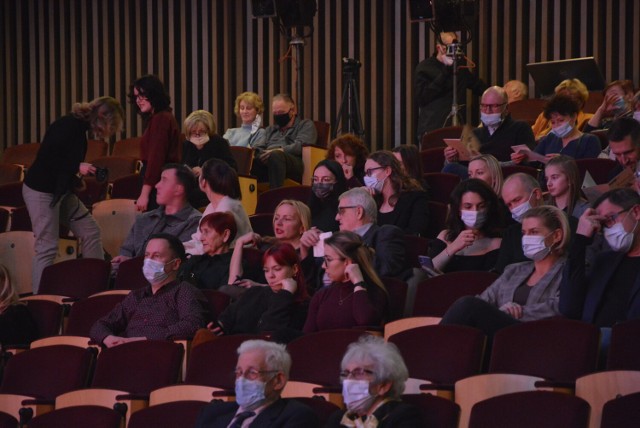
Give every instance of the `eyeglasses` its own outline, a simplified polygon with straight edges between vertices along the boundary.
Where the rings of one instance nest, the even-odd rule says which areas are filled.
[[[323,259],[324,259],[324,263],[327,264],[331,263],[332,261],[337,260],[342,261],[346,259],[342,258],[333,258],[326,256],[324,256]]]
[[[387,167],[381,166],[379,167],[370,168],[366,170],[365,171],[365,175],[371,177],[373,171],[386,168]]]
[[[338,209],[338,213],[340,216],[344,215],[345,210],[348,209],[356,208],[359,206],[344,206],[340,207],[339,205]]]
[[[208,132],[204,130],[195,130],[197,131],[192,131],[190,134],[191,137],[199,137],[208,135]]]
[[[351,377],[357,380],[364,379],[375,374],[373,371],[367,369],[361,368],[356,368],[353,370],[342,370],[339,375],[342,380],[346,379]]]
[[[605,217],[605,219],[603,223],[607,228],[611,227],[616,223],[618,218],[621,214],[626,212],[630,210],[626,209],[615,213],[611,214]]]
[[[264,370],[248,369],[243,372],[243,371],[239,368],[234,371],[235,379],[243,377],[249,380],[255,380],[259,378],[261,374],[276,373],[279,371],[277,370]]]
[[[138,95],[134,95],[134,99],[137,100],[144,101],[148,101],[148,100],[147,96],[141,93],[136,94]]]
[[[481,102],[480,107],[481,109],[486,110],[496,110],[500,108],[506,104],[507,103],[495,104],[482,104]]]

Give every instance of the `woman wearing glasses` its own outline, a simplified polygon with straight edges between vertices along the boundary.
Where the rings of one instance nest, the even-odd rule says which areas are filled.
[[[155,193],[155,185],[159,182],[162,168],[166,163],[178,163],[180,158],[179,148],[180,132],[178,124],[172,112],[170,105],[171,99],[158,77],[151,75],[147,75],[138,79],[130,86],[129,97],[130,103],[136,106],[138,113],[142,116],[145,130],[141,138],[141,158],[143,165],[140,175],[142,180],[142,187],[140,195],[136,201],[136,205],[139,211],[156,208]]]
[[[338,207],[338,197],[346,190],[346,181],[342,167],[336,161],[328,160],[322,160],[316,166],[313,173],[312,193],[309,199],[308,204],[312,214],[312,226],[324,232],[339,230],[339,224],[336,220],[336,214]]]
[[[402,402],[400,398],[404,391],[405,383],[408,378],[408,370],[398,349],[393,343],[385,342],[382,338],[373,336],[362,336],[358,341],[350,344],[342,360],[341,365],[340,379],[342,384],[342,394],[347,410],[343,411],[338,411],[330,417],[326,427],[354,427],[358,426],[383,428],[392,427],[418,428],[424,426],[420,413],[414,406]],[[356,424],[355,420],[362,421],[360,425]]]
[[[384,320],[388,305],[388,295],[385,288],[373,267],[372,256],[370,249],[366,247],[359,236],[353,232],[341,231],[334,234],[324,241],[324,261],[323,266],[331,284],[315,293],[310,304],[309,313],[304,328],[305,333],[331,329],[348,328],[359,326],[379,325]]]
[[[371,154],[365,164],[365,185],[377,201],[378,205],[377,223],[380,225],[389,224],[397,226],[407,234],[425,236],[428,229],[428,196],[419,182],[404,173],[401,165],[392,152],[386,151],[379,151]]]

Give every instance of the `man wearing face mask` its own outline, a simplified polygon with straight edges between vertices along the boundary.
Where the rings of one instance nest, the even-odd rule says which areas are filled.
[[[311,409],[292,399],[282,399],[281,394],[287,382],[291,365],[291,358],[284,345],[262,340],[249,340],[242,343],[238,349],[238,360],[235,372],[235,402],[213,402],[203,409],[196,422],[195,428],[223,428],[258,427],[262,428],[277,427],[319,427],[319,422]]]
[[[192,337],[197,330],[205,326],[205,310],[206,300],[199,290],[187,282],[178,282],[176,278],[180,266],[185,257],[184,246],[177,237],[164,233],[151,235],[147,243],[144,254],[143,274],[149,283],[146,287],[134,290],[108,314],[96,322],[91,329],[90,336],[93,341],[107,347],[112,347],[128,342],[147,339],[156,340],[168,340],[174,337]]]
[[[266,128],[265,134],[266,138],[252,146],[255,150],[255,156],[251,174],[258,176],[259,181],[268,181],[271,189],[282,186],[286,178],[301,182],[303,170],[302,153],[302,146],[316,144],[317,134],[313,121],[306,119],[300,119],[297,115],[297,108],[292,98],[286,94],[278,94],[272,99],[273,124]]]
[[[418,145],[424,133],[443,127],[450,111],[453,100],[453,58],[446,55],[447,47],[457,39],[456,33],[440,33],[436,42],[436,50],[432,56],[419,63],[415,70],[415,81],[414,85],[415,97],[419,107],[419,115],[417,127]],[[475,96],[479,96],[486,87],[485,83],[470,72],[468,68],[459,68],[457,79],[458,89],[457,93],[458,97],[457,103],[461,105],[465,104],[467,89],[472,90]],[[461,109],[459,113],[464,117],[465,109]]]
[[[600,327],[610,327],[617,322],[640,318],[640,238],[640,197],[634,190],[624,188],[612,190],[604,194],[593,203],[594,208],[586,210],[580,218],[577,230],[563,277],[560,296],[560,310],[567,317],[595,324]],[[585,249],[596,232],[602,232],[612,251],[601,252],[588,270],[585,263]]]
[[[329,428],[338,427],[361,427],[365,428],[374,427],[382,428],[401,427],[407,428],[424,426],[420,413],[414,406],[400,401],[408,375],[408,369],[396,345],[374,336],[362,336],[358,341],[350,344],[341,362],[340,378],[342,383],[342,394],[347,410],[334,412],[325,426]]]

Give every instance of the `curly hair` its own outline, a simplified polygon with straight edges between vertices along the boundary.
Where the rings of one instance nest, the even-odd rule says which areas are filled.
[[[264,103],[261,97],[257,93],[251,92],[244,92],[237,96],[235,101],[234,108],[234,114],[239,115],[240,102],[243,101],[248,104],[252,105],[256,110],[258,115],[264,113]]]
[[[446,222],[446,227],[448,231],[446,235],[447,241],[452,241],[456,239],[460,232],[464,230],[465,226],[460,217],[462,200],[463,195],[470,192],[477,194],[485,202],[487,211],[486,220],[480,229],[483,234],[488,237],[499,237],[504,225],[503,218],[503,214],[500,208],[498,197],[491,187],[484,181],[477,179],[469,179],[461,182],[454,189],[450,197],[450,208]]]
[[[89,122],[93,134],[98,138],[107,138],[119,131],[121,131],[124,118],[124,110],[118,101],[111,97],[105,96],[94,99],[90,102],[76,103],[72,106],[71,115],[79,119]]]
[[[369,152],[362,139],[361,139],[353,134],[344,134],[335,139],[330,143],[326,157],[326,159],[335,160],[335,149],[339,148],[345,155],[355,157],[354,174],[358,177],[362,177],[364,173],[364,168]]]
[[[580,108],[576,100],[572,97],[568,95],[559,94],[561,95],[554,95],[546,104],[543,111],[544,117],[549,120],[554,112],[564,116],[572,116],[577,114],[580,110]]]
[[[155,113],[166,110],[170,110],[171,99],[162,82],[156,75],[146,75],[134,81],[130,86],[128,96],[130,104],[136,106],[139,114],[144,117],[152,116],[152,113],[143,113],[137,108],[136,97],[134,94],[134,89],[138,91],[138,94],[147,98],[152,106]]]

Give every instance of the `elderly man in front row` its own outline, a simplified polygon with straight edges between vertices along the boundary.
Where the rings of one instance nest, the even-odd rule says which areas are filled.
[[[176,278],[181,262],[186,258],[183,244],[173,235],[162,233],[153,235],[148,240],[144,254],[143,274],[149,283],[146,287],[134,290],[108,314],[96,322],[91,329],[90,336],[93,341],[111,347],[132,341],[148,339],[163,340],[175,337],[192,337],[199,328],[203,328],[206,323],[205,309],[206,301],[200,291],[187,282],[178,282]]]
[[[249,340],[242,343],[238,349],[238,358],[235,374],[235,402],[214,402],[203,409],[196,423],[196,428],[235,428],[258,427],[262,428],[285,427],[298,427],[311,428],[319,426],[318,420],[310,408],[292,399],[282,399],[281,394],[287,382],[291,365],[291,358],[284,345],[262,340]]]

